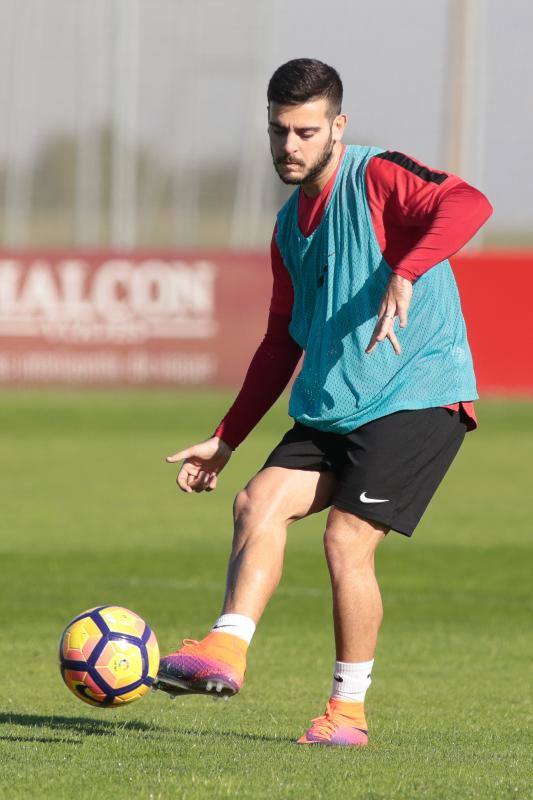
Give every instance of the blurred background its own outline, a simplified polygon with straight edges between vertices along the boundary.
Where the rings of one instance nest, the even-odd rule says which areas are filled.
[[[512,284],[533,292],[533,157],[530,150],[533,139],[533,5],[527,0],[372,0],[332,0],[327,7],[317,0],[44,0],[0,0],[0,383],[197,384],[238,385],[264,329],[270,290],[268,248],[276,212],[289,193],[273,172],[267,138],[266,87],[273,70],[287,59],[309,55],[334,64],[345,84],[344,110],[350,118],[345,142],[376,145],[405,152],[435,168],[453,171],[485,192],[495,208],[492,219],[467,247],[455,264],[482,391],[533,392],[530,332],[511,292],[499,291],[499,321],[507,336],[494,341],[491,287]],[[504,339],[514,341],[511,359]]]
[[[405,151],[435,167],[455,171],[484,191],[495,206],[494,218],[477,247],[533,245],[533,158],[530,151],[533,138],[533,5],[527,0],[383,0],[363,1],[333,0],[326,6],[317,0],[223,0],[0,0],[0,241],[4,246],[103,247],[265,247],[284,190],[273,174],[266,136],[266,84],[278,64],[297,56],[317,57],[337,67],[345,83],[345,109],[350,118],[347,141]]]
[[[531,455],[533,451],[533,349],[528,298],[533,295],[533,3],[529,0],[22,0],[0,0],[0,432],[2,601],[0,611],[4,663],[0,693],[0,796],[15,800],[68,798],[277,798],[519,798],[531,797],[528,680],[531,668]],[[269,246],[276,211],[288,193],[272,169],[267,137],[266,87],[273,70],[288,58],[312,56],[337,66],[345,83],[346,141],[403,151],[437,169],[453,170],[487,194],[495,215],[452,265],[461,293],[482,401],[476,404],[480,430],[471,435],[411,542],[392,533],[378,558],[386,612],[369,704],[375,746],[356,763],[337,754],[314,769],[291,745],[329,691],[332,657],[329,580],[322,547],[324,515],[315,515],[290,530],[285,576],[257,632],[243,696],[222,708],[195,696],[169,703],[159,693],[114,715],[81,705],[65,688],[57,670],[57,640],[69,619],[86,608],[108,603],[135,609],[156,630],[162,653],[170,653],[184,636],[202,636],[218,613],[232,531],[231,502],[290,424],[283,396],[238,450],[211,495],[185,495],[175,490],[176,470],[163,457],[208,436],[231,404],[264,331],[271,290]]]

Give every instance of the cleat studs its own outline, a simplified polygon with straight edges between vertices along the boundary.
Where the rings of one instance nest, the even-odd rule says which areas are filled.
[[[212,690],[214,683],[213,681],[207,681],[206,686],[206,691],[208,691],[208,692]]]
[[[216,690],[219,694],[222,691],[223,685],[221,681],[218,681],[216,684]]]

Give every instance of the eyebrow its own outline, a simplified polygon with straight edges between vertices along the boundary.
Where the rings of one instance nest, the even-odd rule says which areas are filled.
[[[295,132],[303,132],[308,131],[317,132],[321,130],[320,126],[303,126],[295,128]],[[269,125],[282,131],[287,131],[288,127],[272,121],[269,124]]]

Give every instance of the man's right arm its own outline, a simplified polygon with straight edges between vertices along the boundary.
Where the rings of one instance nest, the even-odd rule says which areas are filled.
[[[293,301],[293,289],[290,276],[284,264],[276,241],[274,232],[271,245],[271,256],[273,276],[273,290],[266,333],[251,362],[242,387],[235,401],[217,428],[214,434],[234,449],[241,443],[276,401],[287,386],[303,351],[292,338],[289,332]]]
[[[278,398],[286,387],[302,354],[302,350],[291,337],[289,331],[293,301],[293,286],[276,242],[274,230],[271,247],[273,278],[273,290],[266,334],[252,359],[242,387],[235,401],[210,439],[166,458],[169,464],[184,460],[177,478],[178,485],[185,492],[211,491],[216,488],[218,475],[230,458],[232,451],[241,443]]]

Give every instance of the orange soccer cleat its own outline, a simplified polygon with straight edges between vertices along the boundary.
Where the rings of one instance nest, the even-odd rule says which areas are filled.
[[[161,660],[155,687],[174,695],[193,693],[229,698],[241,689],[246,669],[246,654],[248,646],[247,642],[230,634],[219,632],[211,632],[201,641],[185,639],[181,648]]]
[[[303,736],[298,740],[297,744],[310,744],[352,746],[365,746],[368,742],[368,737],[363,703],[359,703],[330,699],[327,704],[325,714],[312,720],[311,726]]]

